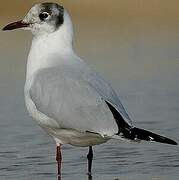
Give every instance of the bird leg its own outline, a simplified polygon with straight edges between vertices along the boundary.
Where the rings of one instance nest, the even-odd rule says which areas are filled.
[[[93,150],[91,145],[89,148],[89,152],[87,156],[88,162],[88,173],[89,179],[92,179],[92,171],[91,173],[92,166],[93,154]]]
[[[61,149],[61,145],[59,145],[58,147],[57,145],[56,152],[56,158],[58,170],[58,180],[61,180],[61,168],[62,158]]]

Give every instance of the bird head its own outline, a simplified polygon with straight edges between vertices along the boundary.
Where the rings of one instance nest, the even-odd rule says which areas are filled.
[[[71,21],[67,12],[64,8],[64,7],[58,4],[54,3],[40,3],[42,4],[37,4],[32,7],[23,20],[22,20],[12,23],[9,24],[3,28],[3,31],[18,29],[22,29],[29,30],[35,35],[42,34],[47,34],[52,33],[56,31],[66,24],[68,26],[72,29]]]

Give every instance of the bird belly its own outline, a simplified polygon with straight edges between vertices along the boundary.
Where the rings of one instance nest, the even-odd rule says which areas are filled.
[[[73,129],[61,129],[49,128],[45,127],[45,129],[54,139],[62,144],[69,144],[74,146],[83,147],[98,145],[106,142],[110,139],[112,139],[109,137],[104,137],[99,134],[95,133],[85,132],[80,132]]]

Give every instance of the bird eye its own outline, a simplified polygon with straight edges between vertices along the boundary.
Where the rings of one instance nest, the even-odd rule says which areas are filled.
[[[49,13],[45,12],[42,13],[41,12],[39,16],[40,20],[44,21],[45,20],[49,17]]]

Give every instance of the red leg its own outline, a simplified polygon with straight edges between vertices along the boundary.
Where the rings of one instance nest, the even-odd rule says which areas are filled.
[[[61,145],[59,146],[57,146],[56,151],[56,158],[58,170],[58,180],[61,180],[61,170],[62,158],[61,149]]]

